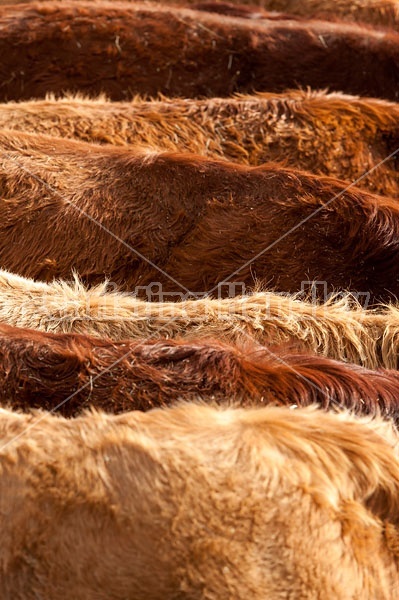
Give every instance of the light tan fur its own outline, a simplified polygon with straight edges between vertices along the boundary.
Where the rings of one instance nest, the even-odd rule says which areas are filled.
[[[359,419],[345,414],[327,414],[310,409],[291,410],[276,408],[217,410],[208,406],[184,405],[168,409],[114,416],[93,413],[71,420],[42,414],[24,415],[0,410],[0,525],[2,530],[0,592],[2,600],[64,599],[89,600],[287,600],[392,600],[399,592],[398,554],[399,478],[397,439],[388,423]]]
[[[25,102],[0,104],[0,127],[102,143],[143,145],[166,151],[188,151],[216,158],[224,158],[245,164],[256,165],[272,160],[282,161],[292,166],[353,181],[383,160],[398,144],[399,105],[391,102],[333,93],[295,90],[282,94],[267,93],[224,99],[220,98],[199,100],[182,99],[145,101],[138,97],[131,102],[108,102],[104,96],[94,100],[78,96]],[[393,160],[383,164],[358,183],[381,194],[399,196],[399,188],[397,173]]]
[[[397,368],[397,351],[389,346],[389,340],[393,340],[395,309],[365,310],[349,296],[336,301],[332,299],[323,304],[301,301],[290,296],[264,292],[220,300],[208,298],[178,302],[146,302],[131,295],[107,290],[107,283],[87,290],[76,278],[75,283],[55,282],[48,284],[34,281],[0,270],[0,320],[10,325],[33,328],[44,331],[85,333],[119,340],[127,338],[160,337],[213,337],[234,341],[251,337],[263,344],[277,345],[291,342],[313,352],[336,359],[352,362],[371,368],[380,367]],[[380,346],[384,337],[383,352]]]

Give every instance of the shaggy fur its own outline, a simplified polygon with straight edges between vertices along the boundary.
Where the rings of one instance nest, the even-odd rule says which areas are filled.
[[[399,205],[396,200],[373,195],[356,188],[347,189],[345,182],[286,168],[270,163],[255,168],[187,154],[150,153],[3,130],[0,135],[0,265],[21,275],[48,281],[55,277],[68,278],[74,268],[85,283],[96,284],[108,277],[127,291],[159,281],[165,292],[213,293],[220,283],[227,281],[253,286],[256,279],[278,291],[295,292],[301,290],[304,281],[325,281],[327,291],[347,289],[369,294],[371,302],[399,297]]]
[[[399,23],[399,5],[398,0],[289,0],[248,0],[249,4],[258,4],[269,10],[285,11],[295,15],[304,16],[312,18],[324,18],[330,20],[340,19],[351,21],[364,22],[379,26],[392,27],[396,29]],[[246,4],[246,0],[238,0]]]
[[[180,302],[145,302],[129,295],[107,290],[106,284],[87,290],[78,280],[72,286],[64,282],[42,283],[23,278],[0,270],[0,321],[15,326],[32,328],[52,332],[69,332],[82,333],[119,340],[147,338],[153,336],[200,338],[212,337],[235,342],[252,338],[265,345],[280,346],[290,343],[307,351],[373,368],[380,367],[397,368],[398,351],[386,341],[381,351],[382,338],[386,339],[386,324],[392,323],[391,329],[395,333],[395,323],[387,317],[394,309],[387,311],[364,310],[349,297],[336,302],[331,300],[321,305],[271,293],[257,293],[253,295],[219,300],[207,298]],[[396,330],[399,330],[399,318],[397,317]]]
[[[81,97],[50,98],[27,102],[0,104],[0,127],[35,133],[41,133],[99,143],[148,145],[155,149],[170,151],[188,151],[215,158],[219,157],[256,166],[269,160],[284,161],[291,166],[352,181],[359,179],[365,172],[371,170],[370,174],[359,181],[359,186],[389,196],[399,196],[398,156],[381,164],[384,159],[399,147],[399,105],[380,100],[361,98],[332,93],[295,90],[282,94],[261,94],[224,99],[209,99],[197,100],[183,99],[148,101],[139,98],[123,103],[110,102],[103,98],[92,100]]]
[[[271,91],[276,92],[299,86],[308,86],[396,100],[399,96],[399,33],[387,30],[375,31],[365,26],[318,21],[268,20],[257,21],[180,8],[138,3],[128,5],[118,2],[73,2],[63,1],[0,7],[0,79],[0,101],[43,97],[48,93],[82,92],[92,94],[107,93],[113,101],[128,99],[137,93],[155,95],[160,92],[172,96],[198,97],[227,96],[235,92]]]
[[[145,410],[181,399],[224,402],[229,399],[240,404],[293,404],[301,406],[317,403],[326,408],[350,408],[359,413],[381,413],[399,422],[399,373],[395,371],[374,371],[320,357],[267,349],[247,342],[242,348],[215,341],[199,340],[188,341],[162,340],[123,341],[116,342],[74,334],[55,334],[11,327],[0,324],[0,401],[4,404],[11,400],[11,408],[57,410],[65,416],[73,416],[88,405],[114,412],[133,410]]]
[[[338,19],[353,22],[362,22],[376,25],[396,28],[399,23],[399,5],[398,0],[276,0],[232,0],[225,2],[220,0],[199,2],[198,0],[170,0],[171,4],[187,6],[191,5],[196,9],[200,8],[204,10],[253,18],[262,18],[264,14],[262,7],[270,11],[280,11],[301,17],[316,18],[322,18],[331,21]],[[0,4],[15,4],[26,2],[26,0],[0,0]],[[245,7],[239,4],[252,4],[245,11]],[[267,15],[268,19],[273,16],[273,12]],[[168,4],[169,0],[163,0],[163,4]],[[279,17],[282,13],[276,13]],[[126,0],[134,2],[136,0]]]
[[[0,527],[2,531],[0,593],[2,600],[67,600],[73,599],[134,600],[225,600],[342,599],[393,600],[399,587],[399,473],[397,438],[388,425],[380,421],[357,420],[345,414],[330,414],[308,409],[290,411],[282,408],[224,410],[190,405],[144,413],[134,412],[117,416],[92,413],[70,421],[45,414],[25,415],[0,411]]]

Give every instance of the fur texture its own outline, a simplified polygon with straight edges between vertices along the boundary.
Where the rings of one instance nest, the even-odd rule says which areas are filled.
[[[220,342],[204,340],[180,341],[166,339],[112,342],[108,340],[74,334],[55,334],[11,327],[0,324],[0,401],[3,405],[9,401],[12,407],[27,410],[35,408],[58,411],[65,416],[73,416],[89,405],[113,412],[132,410],[146,410],[178,400],[194,400],[201,397],[204,401],[224,403],[228,399],[241,404],[293,404],[301,406],[317,403],[326,408],[349,408],[358,413],[382,414],[399,422],[399,371],[374,371],[324,358],[261,347],[249,342],[239,347]]]
[[[92,94],[107,93],[112,100],[127,100],[137,93],[155,95],[160,92],[172,96],[199,97],[227,96],[235,92],[272,91],[279,92],[296,86],[319,88],[328,87],[332,90],[396,100],[399,96],[399,34],[392,30],[374,30],[366,26],[318,21],[261,20],[243,19],[187,9],[150,4],[110,2],[73,2],[63,1],[0,7],[0,50],[2,59],[0,66],[0,101],[43,97],[48,93],[82,92]]]
[[[263,9],[255,4],[249,5],[232,2],[226,2],[219,0],[213,0],[195,1],[183,4],[183,6],[189,6],[193,9],[207,12],[216,13],[227,16],[231,16],[259,20],[257,19],[278,20],[292,20],[301,18],[291,14],[273,11],[272,12],[263,10]],[[179,5],[179,2],[173,2],[174,5]]]
[[[310,352],[372,368],[383,367],[397,369],[398,355],[396,332],[399,328],[399,315],[394,307],[366,311],[350,297],[336,301],[332,299],[321,305],[267,292],[220,300],[207,298],[177,302],[146,302],[130,295],[108,290],[106,283],[88,290],[78,281],[69,285],[65,282],[40,283],[0,270],[0,322],[50,332],[69,332],[82,333],[119,340],[166,336],[170,338],[215,338],[236,342],[253,338],[263,345],[280,346],[288,343]]]
[[[190,405],[144,413],[133,412],[117,416],[93,413],[69,421],[42,413],[30,416],[0,411],[0,526],[2,531],[0,593],[2,600],[66,600],[71,598],[105,600],[169,600],[173,599],[242,600],[282,600],[291,597],[312,600],[316,598],[378,600],[393,600],[399,587],[398,562],[399,471],[396,437],[387,424],[307,409],[290,411],[280,408],[225,410]]]
[[[299,2],[296,0],[256,0],[255,3],[269,10],[285,11],[300,16],[323,18],[330,20],[340,19],[351,21],[364,22],[379,26],[383,26],[396,28],[399,23],[399,4],[398,0],[302,0]],[[254,4],[253,0],[249,0],[249,4]]]
[[[197,100],[183,99],[148,101],[139,98],[123,103],[111,102],[103,98],[92,100],[78,96],[16,103],[12,102],[0,105],[0,127],[28,132],[80,139],[87,142],[146,145],[159,150],[180,152],[185,151],[257,166],[266,161],[284,161],[291,166],[352,181],[359,179],[367,170],[372,172],[359,181],[358,185],[388,196],[399,196],[398,157],[382,162],[399,147],[399,105],[380,100],[361,98],[334,93],[295,90],[282,94],[261,94],[225,99],[221,98]]]
[[[228,281],[253,286],[256,280],[278,291],[295,292],[301,290],[304,281],[323,281],[328,292],[344,289],[369,294],[371,302],[399,297],[399,205],[396,200],[372,195],[354,187],[348,190],[345,182],[282,167],[273,163],[252,167],[187,154],[151,153],[4,130],[0,134],[0,265],[23,276],[49,281],[54,278],[69,278],[74,268],[85,283],[96,284],[108,277],[127,291],[159,281],[165,292],[214,293],[220,283]]]
[[[273,11],[266,16],[270,19],[274,11],[280,11],[301,17],[326,19],[330,21],[341,20],[369,23],[378,26],[397,27],[399,20],[399,5],[398,0],[274,0],[230,0],[226,2],[218,0],[203,2],[197,0],[169,0],[175,6],[180,4],[184,6],[193,5],[193,8],[245,17],[254,18],[263,18],[263,12],[262,7],[269,11]],[[28,1],[26,0],[0,0],[0,4],[16,4]],[[168,4],[168,0],[163,0],[163,4]],[[251,5],[244,10],[246,4]],[[278,17],[282,14],[277,12]],[[126,0],[134,2],[136,0]]]

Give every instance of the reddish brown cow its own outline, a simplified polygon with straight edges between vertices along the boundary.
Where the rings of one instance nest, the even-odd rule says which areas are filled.
[[[317,21],[310,22],[241,19],[187,9],[145,4],[128,4],[117,2],[77,3],[66,1],[0,7],[0,51],[2,58],[0,69],[0,100],[23,99],[43,96],[49,92],[62,93],[66,91],[96,94],[104,91],[114,100],[131,98],[135,93],[155,95],[160,92],[176,96],[225,96],[237,91],[279,91],[298,86],[324,87],[349,93],[393,99],[399,98],[399,34],[393,31],[375,31],[365,26]]]
[[[21,275],[49,281],[54,277],[69,278],[74,268],[86,283],[99,283],[107,276],[126,290],[159,281],[165,292],[215,292],[219,283],[228,280],[253,285],[255,277],[280,291],[297,292],[305,280],[325,281],[318,289],[322,292],[345,288],[370,294],[371,300],[386,300],[399,295],[399,206],[397,202],[353,188],[346,191],[346,183],[268,164],[256,168],[190,155],[159,153],[147,154],[121,148],[100,146],[43,136],[3,131],[0,135],[0,266]]]
[[[273,403],[305,406],[316,402],[326,408],[350,408],[358,413],[374,414],[380,412],[399,421],[399,372],[386,370],[372,371],[358,366],[311,355],[295,354],[285,351],[271,351],[252,342],[237,346],[206,340],[149,340],[116,342],[77,334],[52,334],[0,325],[0,403],[10,403],[12,408],[57,410],[65,416],[72,416],[89,405],[110,411],[144,410],[165,405],[180,399],[240,403],[240,405]]]
[[[188,405],[141,413],[137,411],[122,415],[88,414],[69,421],[46,413],[26,415],[0,409],[0,597],[4,600],[228,600],[328,599],[394,600],[399,587],[398,559],[399,483],[398,438],[388,423],[307,409],[290,410],[274,407],[234,410]]]
[[[91,100],[79,97],[0,103],[0,126],[26,132],[41,133],[117,145],[144,144],[160,150],[191,152],[256,165],[266,161],[284,161],[290,166],[351,181],[359,180],[359,187],[367,187],[374,192],[390,196],[399,196],[399,153],[386,160],[399,146],[399,105],[388,101],[315,91],[292,90],[283,94],[260,94],[230,98],[194,99],[164,99],[160,101],[146,101],[137,97],[131,102],[113,102],[100,98]]]
[[[263,8],[269,11],[267,18],[271,18],[275,14],[281,17],[281,11],[289,14],[292,19],[296,15],[300,18],[321,18],[331,20],[340,20],[369,23],[377,26],[396,27],[399,23],[399,8],[397,0],[270,0],[230,0],[226,2],[220,0],[199,2],[195,0],[163,0],[163,4],[190,6],[197,9],[199,6],[205,10],[254,18],[263,16]],[[16,4],[26,2],[26,0],[0,0],[0,4]],[[126,0],[133,2],[137,0]]]

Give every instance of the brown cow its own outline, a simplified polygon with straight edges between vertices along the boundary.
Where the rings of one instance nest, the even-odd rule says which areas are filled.
[[[73,2],[63,1],[0,7],[0,79],[0,101],[44,97],[47,93],[84,92],[92,94],[107,93],[112,100],[130,99],[136,93],[154,95],[160,92],[171,96],[227,96],[235,92],[270,91],[279,92],[291,87],[308,86],[396,100],[399,96],[399,34],[392,30],[375,31],[366,26],[318,21],[263,20],[257,21],[153,4],[129,4],[117,2]]]
[[[338,19],[353,22],[362,22],[380,26],[397,28],[399,21],[399,9],[397,0],[270,0],[230,0],[226,2],[218,0],[198,2],[200,0],[163,0],[163,4],[190,6],[194,8],[253,18],[260,18],[264,17],[263,7],[268,11],[267,18],[271,18],[273,14],[282,15],[278,11],[283,11],[293,17],[321,18],[334,21]],[[0,4],[16,4],[28,1],[26,0],[0,0]],[[246,10],[244,5],[249,5]],[[126,0],[134,2],[137,0]]]
[[[145,302],[133,296],[110,290],[106,283],[87,290],[77,279],[71,286],[65,282],[41,283],[0,270],[0,322],[20,327],[34,328],[42,331],[83,333],[118,340],[147,338],[160,335],[172,338],[202,338],[212,337],[232,342],[253,339],[264,345],[273,346],[293,345],[306,351],[362,365],[372,369],[380,367],[397,368],[398,352],[386,342],[383,353],[381,346],[388,322],[395,328],[395,320],[389,317],[394,310],[364,310],[351,296],[338,299],[331,298],[324,304],[318,304],[268,292],[219,300],[207,298],[177,302]],[[399,329],[399,318],[397,317],[396,328]]]
[[[253,285],[256,278],[279,291],[298,292],[305,281],[323,281],[327,290],[348,289],[370,295],[371,301],[388,299],[399,294],[399,203],[391,199],[371,195],[356,188],[348,189],[345,182],[284,168],[271,163],[255,168],[187,154],[150,153],[3,130],[0,134],[0,266],[22,275],[49,281],[54,277],[69,278],[74,268],[86,283],[100,283],[108,274],[113,282],[130,291],[159,281],[165,292],[213,293],[223,281]]]
[[[306,409],[290,410],[275,407],[219,410],[204,406],[188,405],[144,413],[132,412],[118,416],[93,413],[69,421],[46,413],[24,415],[0,410],[0,497],[1,561],[0,596],[4,600],[60,600],[81,599],[112,600],[199,600],[279,600],[283,598],[393,600],[399,587],[398,559],[399,473],[397,437],[387,423]]]
[[[56,410],[65,416],[73,416],[89,405],[109,411],[146,410],[178,400],[194,400],[201,397],[205,402],[233,400],[241,404],[291,404],[305,406],[316,402],[326,408],[349,408],[359,413],[381,413],[394,419],[399,425],[399,371],[373,371],[325,358],[265,348],[248,342],[235,346],[220,342],[205,340],[149,340],[113,342],[109,340],[74,334],[55,334],[17,328],[0,324],[0,403],[10,402],[11,408]]]
[[[399,196],[398,157],[386,160],[399,146],[399,105],[382,100],[362,98],[333,93],[295,90],[285,93],[198,100],[186,99],[147,101],[137,98],[131,102],[117,103],[102,98],[91,100],[80,97],[71,97],[0,104],[0,127],[73,138],[100,143],[149,145],[153,148],[172,151],[188,151],[216,158],[220,157],[246,164],[257,165],[270,160],[284,161],[290,166],[353,181],[360,179],[359,184],[384,195]],[[371,171],[368,176],[361,178],[366,171]]]

